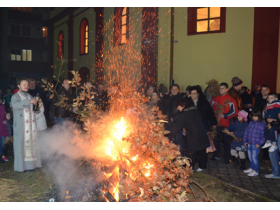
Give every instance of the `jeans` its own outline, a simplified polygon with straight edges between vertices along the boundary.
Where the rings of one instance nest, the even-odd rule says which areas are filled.
[[[185,146],[185,137],[183,135],[183,131],[179,131],[181,132],[178,132],[175,138],[175,144],[180,146],[180,151],[182,156],[185,157],[186,157]]]
[[[231,139],[232,137],[222,132],[222,131],[224,128],[223,127],[219,127],[217,131],[217,135],[214,140],[214,144],[216,148],[216,150],[213,154],[213,157],[220,157],[221,147],[221,138],[223,138],[224,152],[224,157],[225,161],[229,161],[231,158],[230,149],[231,151]]]
[[[54,116],[54,120],[56,125],[63,125],[64,122],[69,120],[69,118],[59,118]]]
[[[257,172],[258,174],[259,170],[258,172],[259,164],[258,155],[260,151],[260,145],[257,149],[256,146],[252,144],[248,144],[248,154],[250,162],[250,168]]]
[[[0,138],[0,154],[4,155],[3,154],[4,146],[4,142],[5,138],[6,137],[2,136]],[[0,158],[2,158],[1,156]]]
[[[271,161],[272,170],[272,174],[276,176],[280,176],[280,170],[279,161],[279,157],[278,150],[273,151],[275,152],[269,152],[270,161]]]

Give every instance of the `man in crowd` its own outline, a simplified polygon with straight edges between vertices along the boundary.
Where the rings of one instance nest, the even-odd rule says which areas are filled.
[[[103,84],[98,84],[97,89],[97,93],[94,97],[95,104],[103,111],[105,111],[108,106],[108,98],[107,93],[104,89]]]
[[[252,96],[256,99],[260,93],[260,90],[261,88],[259,84],[256,84],[254,87],[254,89],[251,93]]]
[[[54,116],[55,124],[63,124],[63,122],[69,120],[71,114],[73,101],[71,92],[70,91],[70,87],[69,80],[67,79],[63,79],[62,81],[62,85],[58,91],[57,92],[60,97],[65,97],[69,99],[65,101],[66,105],[64,107],[60,106],[55,106],[54,109]],[[59,98],[55,94],[54,100],[54,104],[58,102],[59,102]]]
[[[212,158],[209,159],[212,160],[218,160],[220,159],[220,155],[221,139],[223,139],[224,151],[224,156],[225,160],[224,160],[226,164],[230,163],[231,157],[230,151],[231,147],[231,137],[228,135],[222,132],[224,129],[230,125],[230,121],[229,120],[237,115],[238,111],[236,100],[227,93],[228,91],[228,84],[226,83],[221,83],[219,89],[219,93],[221,94],[217,96],[212,99],[210,103],[215,113],[218,122],[217,131],[217,135],[214,141],[215,146],[217,150],[214,152]]]
[[[27,79],[21,78],[18,82],[19,91],[12,96],[11,103],[13,110],[14,120],[13,124],[14,136],[14,157],[15,155],[14,164],[14,171],[22,172],[27,171],[32,171],[36,168],[41,167],[41,159],[39,153],[37,149],[37,136],[36,119],[32,104],[36,106],[37,102],[28,92],[29,86]]]
[[[232,78],[232,80],[233,86],[228,90],[228,94],[236,100],[238,108],[237,112],[241,110],[242,106],[241,97],[240,98],[240,93],[243,83],[243,81],[237,77],[236,77]]]

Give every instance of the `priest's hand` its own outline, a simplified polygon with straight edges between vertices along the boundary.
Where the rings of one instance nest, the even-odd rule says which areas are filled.
[[[32,104],[36,105],[37,104],[37,100],[33,99],[31,99],[30,102],[30,104]]]

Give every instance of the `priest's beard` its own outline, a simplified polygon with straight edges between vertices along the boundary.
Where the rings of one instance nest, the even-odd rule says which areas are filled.
[[[18,90],[25,93],[27,93],[29,91],[25,91],[21,89]]]

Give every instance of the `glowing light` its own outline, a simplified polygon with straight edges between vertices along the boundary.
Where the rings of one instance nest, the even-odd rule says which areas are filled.
[[[136,161],[138,156],[137,154],[136,156],[132,157],[131,160]]]

